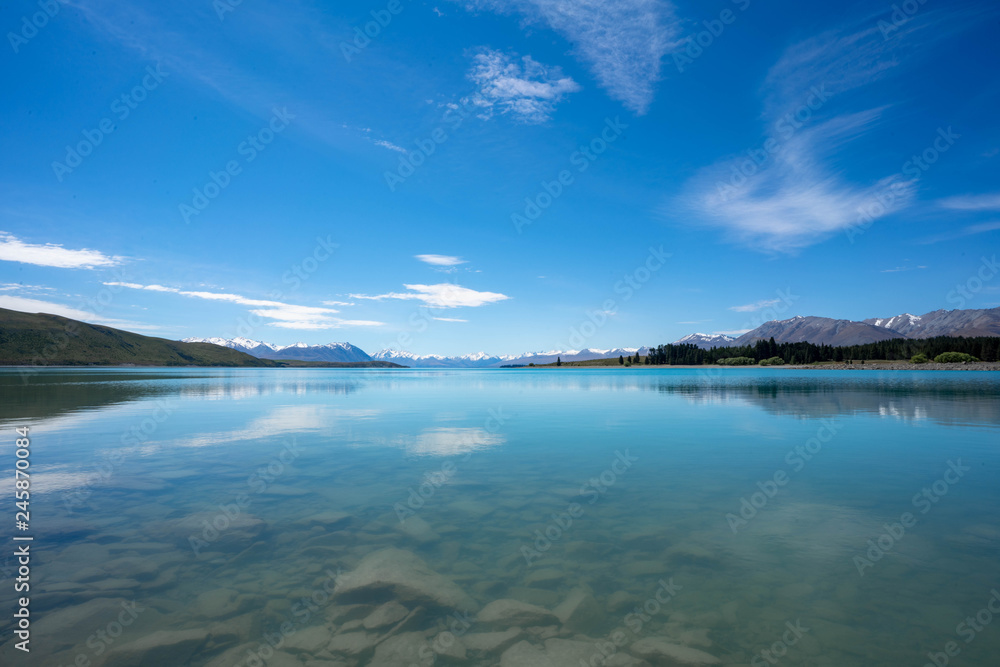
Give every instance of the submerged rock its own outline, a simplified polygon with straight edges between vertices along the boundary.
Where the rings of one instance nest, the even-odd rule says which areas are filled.
[[[655,664],[662,664],[680,667],[699,667],[705,665],[711,665],[722,664],[719,659],[703,651],[693,648],[672,643],[665,638],[659,637],[649,637],[633,643],[629,649],[634,655],[644,658]]]
[[[501,658],[500,667],[552,667],[552,664],[543,650],[533,645],[526,641],[520,641],[512,646],[504,652]]]
[[[602,609],[594,597],[582,589],[576,588],[570,592],[565,601],[554,609],[555,614],[563,625],[572,630],[586,634],[599,630],[605,619]]]
[[[421,559],[412,552],[395,548],[387,548],[368,555],[358,565],[354,570],[339,577],[334,596],[343,601],[370,602],[380,599],[392,599],[402,602],[420,603],[429,606],[465,610],[475,610],[479,605],[451,580],[435,572]]]
[[[334,637],[328,645],[328,650],[334,652],[352,656],[361,654],[372,648],[374,644],[374,635],[369,635],[363,632],[348,632]]]
[[[429,667],[434,664],[434,654],[422,633],[414,632],[408,632],[390,637],[377,646],[372,660],[367,663],[370,667],[411,667],[415,665],[421,667]]]
[[[514,627],[505,631],[495,632],[471,633],[462,636],[463,642],[468,650],[486,653],[501,653],[524,637],[524,631],[518,627]]]
[[[363,625],[367,630],[372,630],[395,624],[404,619],[410,611],[408,609],[394,600],[392,600],[380,606],[373,612],[363,619]]]
[[[395,523],[395,528],[405,535],[418,542],[424,544],[440,540],[440,535],[425,520],[418,516],[414,515],[406,518],[404,521]]]
[[[134,641],[112,649],[103,663],[104,667],[130,667],[151,665],[184,664],[208,641],[209,633],[203,629],[189,630],[168,631],[160,630]]]
[[[558,617],[547,609],[534,605],[511,599],[500,599],[487,604],[477,615],[477,622],[489,626],[507,628],[514,626],[546,626],[560,623]]]
[[[328,646],[332,638],[332,633],[327,626],[318,625],[298,630],[286,638],[283,649],[290,653],[304,653],[310,656],[314,655]]]

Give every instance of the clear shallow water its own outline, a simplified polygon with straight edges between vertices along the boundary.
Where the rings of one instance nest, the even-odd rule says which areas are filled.
[[[252,655],[266,655],[268,664],[500,664],[500,652],[476,651],[482,633],[512,626],[525,628],[519,639],[548,649],[551,665],[576,665],[584,644],[616,638],[619,664],[674,664],[649,651],[630,649],[650,637],[690,646],[732,665],[924,665],[953,641],[957,665],[995,665],[1000,654],[1000,381],[990,372],[850,372],[727,369],[726,371],[44,370],[24,384],[17,370],[0,371],[0,497],[10,498],[0,533],[12,545],[15,426],[30,426],[32,475],[31,665],[68,665],[83,654],[90,664],[254,665]],[[441,578],[423,584],[431,592],[364,586],[330,600],[337,572],[344,590],[359,582],[356,573],[387,547],[393,563],[413,576],[413,556],[427,563],[426,577],[446,577],[478,608],[503,598],[555,609],[578,588],[583,603],[571,618],[476,618],[457,623]],[[3,663],[22,656],[13,649],[11,614],[15,609],[12,546],[0,553]],[[408,614],[400,628],[363,621],[375,608],[396,595]],[[437,634],[450,626],[459,638],[455,644]],[[504,664],[528,663],[510,653]]]

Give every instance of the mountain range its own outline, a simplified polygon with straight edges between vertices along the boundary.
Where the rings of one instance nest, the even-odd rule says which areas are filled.
[[[819,345],[843,346],[869,343],[894,338],[926,338],[938,336],[1000,336],[1000,308],[993,309],[939,310],[917,316],[907,313],[885,318],[871,318],[859,321],[812,316],[770,321],[737,337],[731,335],[694,333],[677,340],[673,344],[691,344],[704,348],[752,345],[758,340],[774,338],[776,342],[809,342]],[[565,361],[580,361],[647,353],[647,347],[627,347],[608,349],[559,350],[511,355],[493,355],[482,352],[460,356],[420,355],[386,348],[370,355],[350,343],[332,343],[324,345],[309,345],[302,343],[284,346],[241,338],[186,338],[183,342],[211,343],[243,352],[262,359],[343,362],[385,361],[415,368],[491,368],[553,363],[558,359]]]
[[[332,343],[321,345],[309,345],[302,343],[283,346],[238,337],[233,339],[215,338],[185,338],[181,342],[190,343],[209,343],[239,351],[261,359],[311,361],[344,363],[349,362],[368,362],[374,359],[359,348],[349,343]]]

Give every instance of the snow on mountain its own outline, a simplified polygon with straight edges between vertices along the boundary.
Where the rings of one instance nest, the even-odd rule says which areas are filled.
[[[714,334],[694,333],[683,337],[673,343],[676,345],[685,344],[692,344],[704,349],[709,349],[715,347],[724,347],[732,343],[736,338],[723,334]]]
[[[533,352],[514,355],[490,355],[484,352],[450,357],[438,355],[417,355],[407,352],[389,349],[382,350],[372,355],[372,359],[377,360],[393,361],[416,368],[486,368],[510,365],[545,364],[552,363],[560,359],[564,361],[579,361],[615,357],[622,355],[646,354],[647,348],[637,348],[592,349],[576,350],[556,350]]]
[[[364,351],[349,343],[336,342],[323,345],[311,345],[303,343],[281,346],[259,341],[238,337],[233,339],[213,338],[186,338],[181,342],[192,342],[209,343],[235,349],[259,358],[311,361],[340,362],[350,362],[369,361],[372,359]]]
[[[864,320],[864,322],[903,333],[918,327],[923,318],[907,313],[889,318],[873,318]]]

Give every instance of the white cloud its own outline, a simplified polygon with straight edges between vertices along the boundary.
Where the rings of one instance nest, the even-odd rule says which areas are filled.
[[[720,331],[716,331],[712,333],[715,335],[722,335],[733,336],[737,337],[749,332],[753,329],[737,329],[739,330]]]
[[[509,299],[510,297],[499,293],[481,292],[450,283],[444,283],[433,285],[407,284],[403,286],[411,292],[401,293],[390,293],[372,296],[352,294],[351,298],[371,300],[384,300],[388,299],[409,300],[419,300],[430,306],[440,308],[476,307]]]
[[[952,197],[940,200],[938,203],[941,207],[952,210],[969,211],[995,211],[1000,210],[1000,193],[991,193],[982,195],[968,195]]]
[[[964,237],[993,231],[1000,230],[1000,221],[992,221],[990,222],[970,225],[958,230],[926,238],[920,241],[921,244],[930,244]]]
[[[0,295],[0,308],[29,313],[40,313],[60,316],[89,323],[133,330],[163,330],[164,327],[133,322],[129,321],[95,317],[95,313],[60,304],[36,299],[7,295]]]
[[[500,13],[519,13],[532,21],[544,23],[573,44],[575,54],[588,65],[594,77],[610,96],[638,114],[646,112],[655,95],[655,86],[660,77],[662,57],[679,44],[680,24],[674,14],[673,5],[665,0],[455,0],[471,9],[485,9]]]
[[[399,146],[388,141],[384,140],[375,140],[374,143],[376,145],[396,152],[405,153],[407,152],[406,149]]]
[[[570,78],[563,76],[559,67],[548,67],[539,63],[528,56],[524,56],[519,63],[506,54],[490,49],[483,49],[475,55],[469,77],[480,89],[466,101],[479,108],[480,118],[490,118],[496,111],[511,115],[525,123],[540,123],[549,119],[556,106],[566,94],[579,91],[581,87]]]
[[[434,428],[426,430],[417,437],[415,442],[406,444],[407,454],[422,456],[455,456],[501,445],[506,441],[504,437],[479,428]]]
[[[780,302],[780,299],[765,299],[749,304],[730,307],[729,310],[737,312],[752,312],[775,305]]]
[[[460,323],[466,323],[469,321],[465,319],[456,318],[432,317],[433,320],[445,322]]]
[[[455,256],[450,256],[430,254],[415,255],[415,257],[422,262],[435,266],[440,266],[449,267],[467,263],[467,261]]]
[[[771,69],[764,83],[767,138],[743,154],[716,162],[690,181],[680,202],[698,214],[703,222],[727,229],[734,239],[767,251],[791,252],[848,229],[862,221],[867,222],[905,208],[914,198],[917,181],[896,173],[860,184],[848,180],[841,167],[834,167],[841,152],[880,125],[886,107],[849,112],[837,108],[847,91],[878,82],[901,64],[899,34],[887,41],[874,25],[853,33],[830,31],[792,46]],[[915,23],[905,29],[910,32],[920,29]]]
[[[358,320],[346,320],[332,316],[339,310],[331,308],[296,305],[270,300],[251,299],[237,294],[182,290],[155,284],[147,285],[119,282],[106,282],[105,285],[141,290],[170,293],[192,298],[214,301],[223,301],[252,307],[250,312],[260,317],[274,321],[267,323],[275,327],[291,329],[312,330],[334,329],[357,326],[381,326],[382,322]]]
[[[92,269],[102,267],[110,267],[118,265],[124,261],[124,257],[110,256],[96,250],[84,249],[74,250],[65,248],[61,245],[48,243],[43,245],[26,243],[6,232],[0,232],[0,261],[8,261],[60,268]]]
[[[926,266],[920,265],[922,266],[898,267],[881,270],[881,272],[886,273],[903,272],[907,271],[914,270],[926,269]]]

